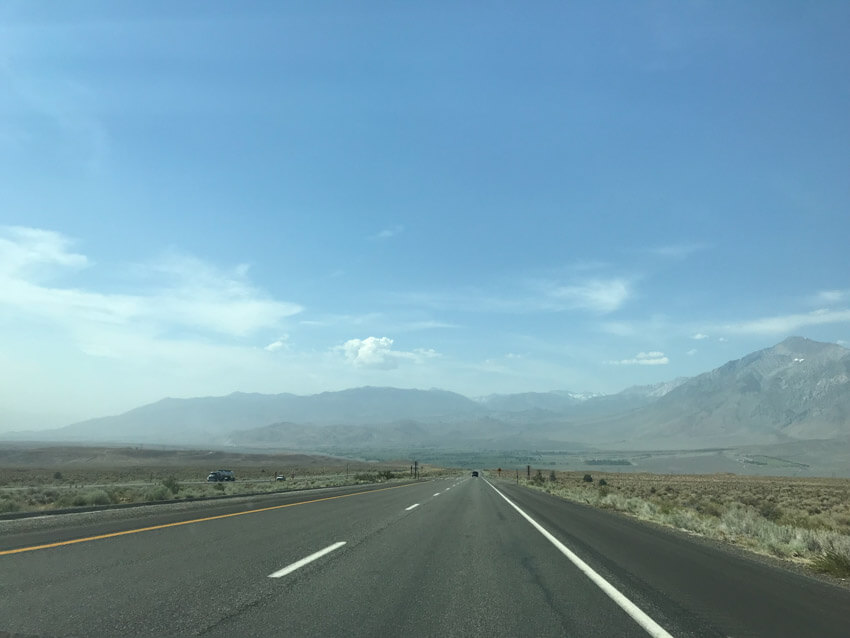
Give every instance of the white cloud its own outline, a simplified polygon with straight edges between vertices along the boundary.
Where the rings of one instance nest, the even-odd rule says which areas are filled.
[[[850,290],[841,290],[835,289],[833,290],[828,290],[820,291],[813,296],[811,301],[817,306],[840,303],[850,300]]]
[[[275,352],[282,349],[288,349],[289,347],[288,341],[289,337],[288,335],[284,335],[279,339],[267,345],[264,349],[270,352]]]
[[[128,332],[147,335],[151,338],[177,332],[189,336],[210,333],[232,337],[239,337],[277,326],[285,318],[301,311],[301,306],[275,300],[250,284],[247,278],[247,266],[241,264],[231,271],[221,270],[199,259],[174,255],[138,269],[142,279],[122,282],[133,291],[104,293],[79,287],[47,285],[48,279],[66,279],[90,263],[87,257],[70,251],[71,241],[59,233],[37,229],[16,227],[0,229],[0,282],[3,292],[0,302],[14,316],[46,320],[77,335],[96,333],[96,327],[106,325],[121,326]]]
[[[697,349],[691,349],[686,352],[686,355],[691,356],[695,355],[697,353]]]
[[[2,226],[0,230],[0,276],[23,276],[32,277],[45,274],[45,268],[67,268],[80,269],[90,264],[84,255],[68,251],[73,244],[70,239],[56,232],[39,229],[15,226]]]
[[[807,313],[783,315],[752,320],[724,326],[725,331],[736,334],[778,335],[794,333],[807,326],[850,322],[850,310],[834,310],[822,309]]]
[[[696,340],[701,340],[708,339],[709,337],[710,336],[703,333],[699,333],[699,332],[691,336],[691,339]]]
[[[235,336],[246,336],[262,329],[277,326],[282,319],[301,312],[301,306],[272,299],[250,284],[246,276],[247,268],[244,264],[230,270],[222,270],[196,258],[180,255],[171,255],[147,267],[156,280],[156,289],[148,295],[147,311],[159,322],[165,317],[170,322],[206,331]]]
[[[402,361],[411,361],[415,363],[420,363],[427,359],[439,356],[433,349],[420,349],[409,351],[392,350],[393,339],[386,337],[369,337],[365,339],[351,339],[336,348],[342,351],[346,359],[354,366],[387,370],[397,368]]]
[[[371,237],[371,239],[378,240],[382,240],[389,239],[400,234],[404,231],[404,225],[395,225],[395,226],[381,230],[381,231]]]
[[[318,315],[313,318],[299,321],[300,325],[312,327],[358,326],[360,332],[402,333],[431,330],[454,329],[460,328],[459,324],[428,318],[418,318],[422,313],[417,312],[413,317],[393,316],[378,312],[370,312],[357,315],[345,314],[330,314]]]
[[[413,331],[439,329],[454,329],[459,327],[458,324],[451,323],[435,320],[422,320],[420,321],[413,321],[405,323],[401,323],[396,326],[396,329],[404,332],[409,331]]]
[[[528,314],[576,309],[589,311],[601,314],[608,314],[622,307],[633,295],[633,283],[625,277],[609,278],[589,278],[570,281],[564,284],[550,279],[527,279],[522,281],[519,289],[513,288],[515,281],[506,282],[496,290],[485,290],[473,287],[439,292],[409,292],[396,293],[392,296],[397,302],[416,307],[419,311],[424,308],[442,311],[447,310],[480,313]]]
[[[620,308],[631,296],[630,284],[627,280],[620,278],[612,279],[593,279],[573,285],[551,287],[548,291],[548,296],[563,302],[569,307],[589,310],[601,313],[610,313]]]
[[[300,325],[315,327],[348,326],[370,326],[384,321],[384,315],[381,313],[374,312],[356,315],[348,314],[330,314],[320,315],[313,319],[306,319],[298,321]]]
[[[608,364],[619,365],[665,365],[669,363],[669,360],[662,351],[651,351],[649,352],[640,352],[633,358],[607,362]]]

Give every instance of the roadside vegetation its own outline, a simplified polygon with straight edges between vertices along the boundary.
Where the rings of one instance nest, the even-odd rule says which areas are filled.
[[[591,474],[575,472],[535,471],[530,478],[522,477],[520,483],[573,501],[626,513],[635,517],[729,543],[758,552],[806,564],[818,571],[843,578],[850,577],[850,480],[821,478],[783,478],[728,475],[661,475],[617,473]]]
[[[333,466],[306,467],[302,466],[229,466],[237,478],[235,482],[206,482],[207,468],[167,466],[163,467],[65,468],[61,471],[50,468],[0,468],[0,514],[116,504],[127,504],[192,499],[260,493],[273,493],[304,489],[373,483],[410,479],[408,467],[383,463],[379,465],[358,462]],[[423,467],[420,477],[435,475],[439,470]]]

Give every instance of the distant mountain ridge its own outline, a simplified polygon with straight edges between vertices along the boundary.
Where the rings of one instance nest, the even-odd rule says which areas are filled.
[[[226,396],[185,399],[166,398],[119,415],[92,419],[50,431],[61,440],[103,440],[138,441],[143,442],[164,440],[186,443],[220,438],[233,432],[283,421],[296,422],[303,425],[362,424],[386,423],[406,419],[430,420],[455,419],[480,413],[482,408],[477,403],[459,394],[442,390],[414,390],[366,387],[313,395],[234,393]]]
[[[586,393],[576,393],[560,391],[552,392],[531,392],[512,394],[492,394],[478,400],[487,409],[498,412],[522,412],[532,410],[546,410],[554,412],[563,412],[592,398],[605,395]]]
[[[620,394],[631,396],[641,396],[651,398],[659,398],[667,394],[676,388],[688,381],[689,377],[679,377],[671,381],[649,385],[637,386],[633,386],[622,391]]]
[[[799,337],[790,337],[777,345],[729,362],[718,368],[685,381],[652,403],[629,414],[598,424],[611,432],[650,445],[680,445],[684,440],[702,446],[775,443],[797,439],[824,439],[850,435],[850,350],[835,344],[817,342]]]
[[[698,447],[771,444],[804,439],[825,439],[850,436],[850,349],[793,336],[771,348],[764,349],[700,375],[648,386],[636,386],[612,395],[593,395],[565,391],[492,395],[475,400],[450,391],[365,387],[305,396],[284,393],[273,395],[236,393],[227,396],[186,399],[167,398],[118,415],[84,421],[55,430],[18,434],[17,439],[99,442],[265,446],[319,450],[334,447],[378,447],[382,445],[478,446],[493,449],[536,446],[556,448],[568,443],[637,449],[692,449]]]

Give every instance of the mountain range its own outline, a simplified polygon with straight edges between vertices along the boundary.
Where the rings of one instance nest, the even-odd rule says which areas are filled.
[[[475,400],[450,391],[367,387],[304,396],[284,393],[274,395],[235,393],[227,396],[184,399],[166,398],[119,415],[88,420],[54,430],[16,433],[5,438],[36,440],[191,445],[312,450],[368,449],[425,446],[453,449],[506,449],[589,445],[625,449],[693,449],[713,446],[758,445],[850,436],[850,349],[793,336],[780,343],[700,375],[655,385],[634,387],[612,395],[593,395],[569,392],[528,393],[486,396]]]
[[[686,381],[661,396],[651,404],[605,422],[608,433],[621,432],[624,440],[657,446],[665,442],[699,442],[702,446],[776,443],[805,439],[829,439],[850,435],[850,350],[836,344],[822,343],[798,337],[792,337],[771,348],[756,352]]]

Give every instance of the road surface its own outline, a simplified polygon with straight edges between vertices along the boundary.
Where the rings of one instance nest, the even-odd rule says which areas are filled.
[[[146,517],[95,522],[73,515],[59,528],[0,534],[0,632],[30,636],[202,635],[207,636],[553,636],[606,637],[684,636],[844,637],[850,636],[850,590],[721,550],[615,514],[583,507],[503,481],[461,476],[409,484],[335,489],[216,502],[188,512],[153,506]]]

